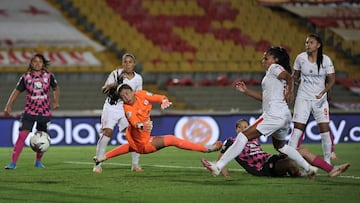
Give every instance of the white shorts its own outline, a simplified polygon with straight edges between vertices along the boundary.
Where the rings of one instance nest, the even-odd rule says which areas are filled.
[[[267,136],[271,136],[278,140],[286,140],[286,137],[289,133],[291,121],[291,116],[290,112],[287,114],[283,114],[285,115],[281,117],[277,116],[272,116],[264,113],[254,124],[257,124],[256,128],[262,135]]]
[[[122,104],[111,105],[107,102],[104,103],[102,114],[101,117],[101,128],[103,129],[108,128],[113,130],[116,124],[118,124],[119,130],[120,132],[124,130],[129,124],[125,116]]]
[[[318,100],[310,100],[297,97],[295,101],[293,117],[293,122],[295,122],[305,124],[307,123],[311,112],[313,116],[317,123],[329,123],[330,120],[329,115],[329,104],[326,98],[327,97],[324,97]]]

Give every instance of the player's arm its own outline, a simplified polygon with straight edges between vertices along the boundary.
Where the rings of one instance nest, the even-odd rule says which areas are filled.
[[[21,92],[17,89],[15,88],[12,92],[5,106],[4,111],[5,116],[10,116],[10,115],[12,111],[12,106],[16,99],[17,99]]]
[[[58,85],[54,75],[52,73],[50,80],[51,86],[53,90],[53,109],[56,109],[60,107],[59,102],[60,93],[60,89]]]
[[[262,93],[252,90],[248,89],[244,81],[237,81],[234,85],[236,89],[237,90],[243,93],[256,99],[260,101],[262,101]]]
[[[286,82],[285,97],[285,98],[288,103],[292,103],[294,100],[294,85],[292,76],[286,71],[284,70],[278,75],[278,79],[287,81]]]
[[[325,89],[319,93],[316,97],[318,99],[320,99],[325,93],[329,92],[334,85],[335,83],[335,73],[330,73],[332,74],[328,74],[326,80]]]
[[[20,94],[22,92],[26,89],[25,84],[24,77],[21,77],[18,82],[16,86],[10,95],[8,100],[5,106],[4,111],[5,116],[10,116],[10,114],[12,111],[12,106],[13,104]]]
[[[300,70],[294,70],[293,75],[292,73],[293,82],[294,80],[294,85],[297,86],[299,85],[301,81],[300,78]]]
[[[118,84],[116,80],[117,74],[116,75],[116,70],[112,71],[108,76],[108,77],[105,82],[101,89],[103,94],[108,94],[108,93],[110,89],[115,87],[115,89]]]
[[[161,104],[161,109],[163,110],[171,106],[172,104],[166,96],[157,94],[154,94],[147,92],[146,96],[146,100],[147,99],[151,102],[155,102]]]
[[[56,109],[60,107],[59,103],[60,91],[59,87],[57,87],[53,89],[53,109]]]

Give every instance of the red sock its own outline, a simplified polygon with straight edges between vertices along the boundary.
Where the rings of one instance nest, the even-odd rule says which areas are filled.
[[[21,131],[20,130],[18,138],[13,149],[12,158],[12,162],[15,163],[17,162],[19,156],[23,149],[25,140],[27,137],[29,133],[28,131],[23,131],[25,130]]]
[[[42,155],[43,157],[43,153],[36,153],[36,161],[41,161]]]
[[[322,169],[329,173],[333,168],[333,166],[329,164],[320,157],[318,156],[316,156],[314,160],[313,160],[311,164],[314,166],[318,166],[317,167]]]
[[[120,155],[125,154],[129,152],[129,144],[123,144],[119,146],[110,151],[105,154],[106,159],[109,159]]]
[[[170,146],[174,146],[181,149],[189,150],[193,151],[206,152],[206,150],[207,150],[205,146],[199,144],[193,143],[189,141],[177,138],[176,136],[171,135],[167,135],[165,136],[164,137],[164,145],[165,147]]]

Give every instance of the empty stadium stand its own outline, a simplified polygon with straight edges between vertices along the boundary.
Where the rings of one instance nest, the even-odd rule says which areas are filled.
[[[257,111],[262,107],[252,99],[237,92],[229,85],[233,81],[240,78],[250,81],[260,81],[264,72],[259,62],[265,49],[271,45],[279,45],[285,47],[290,53],[292,59],[303,50],[304,39],[313,25],[309,26],[304,20],[281,9],[273,9],[261,6],[257,0],[228,0],[224,1],[212,0],[106,0],[102,1],[94,0],[47,0],[53,7],[59,10],[68,21],[80,31],[93,40],[101,44],[105,49],[100,52],[89,46],[59,47],[40,44],[36,47],[13,49],[20,51],[27,51],[32,50],[41,51],[90,53],[101,62],[102,66],[90,66],[76,65],[68,67],[51,67],[56,74],[62,90],[61,102],[63,110],[72,110],[101,109],[104,97],[99,91],[109,72],[121,63],[120,58],[126,52],[133,52],[137,58],[138,63],[136,70],[144,76],[145,88],[154,92],[168,95],[174,102],[174,109],[185,109],[219,111]],[[316,30],[323,36],[325,43],[325,53],[332,58],[336,68],[338,76],[355,79],[360,78],[360,63],[355,56],[359,54],[357,42],[344,40],[330,30],[324,29]],[[0,91],[5,95],[0,98],[0,105],[5,105],[5,100],[14,86],[22,69],[15,69],[11,67],[1,67]],[[359,102],[359,95],[353,94],[348,88],[344,88],[338,83],[334,89],[333,100],[334,104],[350,102]],[[191,78],[191,85],[168,85],[169,80],[176,79],[184,82],[183,78]],[[225,76],[228,81],[227,85],[216,80],[220,76]],[[259,88],[258,82],[254,82],[254,88]],[[18,102],[16,108],[21,109],[22,104]]]

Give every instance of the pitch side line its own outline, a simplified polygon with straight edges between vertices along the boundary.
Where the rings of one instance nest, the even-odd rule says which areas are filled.
[[[196,169],[207,170],[203,167],[199,167],[185,166],[165,165],[161,165],[155,164],[156,165],[150,164],[141,164],[141,166],[164,168],[171,168],[188,169]],[[91,162],[82,162],[70,161],[66,161],[63,163],[70,164],[87,165],[92,165],[95,163]],[[126,166],[131,166],[131,164],[129,164],[115,163],[107,162],[104,164],[109,165]],[[227,169],[230,171],[246,171],[243,169]]]
[[[156,165],[158,164],[153,165],[145,164],[140,164],[143,166],[153,167],[164,168],[170,168],[189,169],[196,169],[207,170],[203,167],[199,167],[185,166],[164,165]],[[91,162],[82,162],[70,161],[66,161],[63,163],[69,164],[88,165],[92,165],[95,163]],[[131,165],[132,164],[128,164],[116,163],[106,162],[106,165],[113,165],[122,166],[126,166],[130,167]],[[342,175],[338,176],[338,177],[350,179],[354,179],[359,180],[360,178],[360,177],[354,176],[343,176]],[[230,168],[229,171],[246,171],[243,169],[236,169]],[[322,174],[316,174],[319,176],[326,176],[328,175]]]

